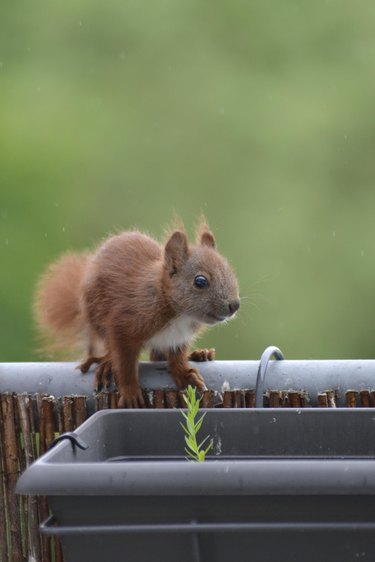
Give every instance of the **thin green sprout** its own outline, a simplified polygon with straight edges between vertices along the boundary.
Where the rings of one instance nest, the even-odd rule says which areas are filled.
[[[189,385],[186,390],[183,396],[186,403],[187,409],[186,413],[182,410],[180,410],[185,420],[185,426],[181,421],[180,424],[185,433],[185,440],[186,446],[184,450],[188,456],[187,459],[196,462],[204,462],[206,455],[213,445],[212,439],[204,450],[203,446],[207,443],[209,436],[206,436],[199,444],[197,438],[197,434],[201,427],[206,413],[205,413],[195,422],[196,415],[197,416],[201,399],[196,397],[196,389]]]

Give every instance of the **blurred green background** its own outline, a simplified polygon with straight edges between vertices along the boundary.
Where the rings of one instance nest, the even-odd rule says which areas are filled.
[[[216,347],[218,358],[257,359],[268,344],[279,345],[288,358],[369,358],[375,355],[373,330],[375,307],[375,6],[371,0],[354,3],[348,0],[251,1],[109,0],[105,3],[94,0],[22,0],[2,3],[0,32],[0,361],[36,360],[31,304],[36,280],[48,262],[67,249],[92,248],[111,230],[136,226],[158,237],[175,213],[181,216],[191,234],[200,211],[204,211],[222,250],[238,273],[243,299],[240,314],[230,325],[214,327],[202,337],[201,344]]]

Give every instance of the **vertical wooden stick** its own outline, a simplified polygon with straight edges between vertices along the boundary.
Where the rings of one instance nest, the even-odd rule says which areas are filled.
[[[328,390],[327,393],[328,407],[331,408],[336,408],[336,392],[333,390]]]
[[[96,403],[96,411],[98,411],[111,408],[111,397],[109,392],[107,391],[102,391],[95,395]],[[74,397],[70,397],[74,402]],[[64,397],[67,398],[69,397]]]
[[[245,395],[243,390],[234,390],[233,395],[233,407],[236,408],[244,408],[245,406]]]
[[[5,440],[3,428],[4,424],[2,414],[2,408],[0,407],[0,560],[6,562],[8,561],[8,551],[7,528],[8,512],[6,502],[6,495],[5,488],[6,490],[5,475],[5,449],[4,442]],[[0,394],[0,406],[3,398]]]
[[[64,432],[69,432],[74,430],[74,421],[73,398],[70,396],[64,396],[63,399],[63,418]]]
[[[292,391],[292,390],[288,392],[290,406],[293,408],[301,408],[302,406],[301,393],[297,391]]]
[[[173,390],[170,390],[165,392],[165,407],[170,409],[177,408],[178,406],[178,396],[177,391]]]
[[[55,438],[55,430],[54,409],[54,405],[55,401],[54,397],[50,396],[42,399],[42,407],[44,422],[44,428],[45,450],[48,450]]]
[[[318,399],[318,403],[319,407],[324,407],[328,408],[328,400],[327,393],[325,392],[319,392],[317,397]]]
[[[63,558],[63,554],[61,544],[60,538],[56,535],[54,538],[54,562],[64,562]]]
[[[39,427],[39,422],[38,397],[30,397],[29,408],[29,420],[33,458],[37,460],[40,440]],[[39,549],[41,562],[43,562],[42,537],[39,532],[39,524],[41,520],[39,508],[40,506],[40,496],[31,496],[32,511],[36,514],[31,523],[31,532],[33,536],[39,536]]]
[[[3,441],[5,477],[6,492],[8,511],[11,544],[12,562],[23,562],[22,547],[22,543],[20,533],[20,515],[18,498],[15,494],[15,488],[20,472],[18,458],[17,436],[15,426],[15,420],[13,402],[13,398],[11,394],[3,394],[1,397],[1,412],[2,416],[4,441]]]
[[[52,396],[41,396],[38,400],[39,422],[39,431],[40,435],[39,446],[39,455],[45,453],[55,437],[54,424],[54,410],[55,398]],[[43,562],[50,562],[51,558],[51,539],[48,537],[42,537],[42,556]],[[39,506],[40,520],[43,521],[49,516],[49,508],[46,496],[39,496]]]
[[[361,406],[364,407],[371,407],[370,400],[370,394],[369,390],[361,390],[360,393],[360,398]]]
[[[58,433],[63,433],[63,417],[62,413],[61,400],[57,400],[51,396],[43,400],[42,404],[44,424],[44,436],[46,449],[48,449],[56,436],[55,425],[55,421],[57,418]],[[53,551],[53,556],[54,562],[63,562],[63,558],[60,539],[56,536],[50,539],[46,537],[43,539],[49,547],[48,554],[52,559],[52,555],[51,548]]]
[[[204,408],[213,408],[214,406],[214,391],[206,390],[208,391],[204,391],[202,395],[201,407]]]
[[[111,391],[110,404],[111,409],[117,409],[118,407],[118,393],[117,391],[113,391],[112,393]],[[145,401],[147,405],[147,402],[146,398],[145,396]],[[148,405],[147,407],[149,407]],[[152,407],[151,405],[150,407]]]
[[[255,408],[255,390],[249,390],[245,391],[245,404],[247,408]]]
[[[26,551],[28,550],[28,546],[30,542],[29,529],[29,506],[30,504],[28,496],[18,496],[19,512],[20,519],[19,538],[21,545],[23,558],[26,559]],[[26,462],[23,436],[21,427],[16,394],[12,394],[14,421],[14,425],[16,438],[17,454],[19,475],[26,469]]]
[[[352,408],[358,407],[357,406],[357,396],[358,392],[355,390],[348,390],[345,394],[346,399],[346,403],[347,407]]]
[[[75,426],[77,427],[83,423],[87,418],[87,403],[86,405],[87,397],[85,396],[75,396],[74,398],[75,412],[74,411],[75,417]],[[107,393],[108,395],[109,397],[109,393]]]
[[[180,408],[186,408],[186,402],[184,398],[185,394],[183,390],[179,390],[178,393],[178,399]],[[156,407],[154,401],[154,406],[152,407]],[[150,391],[154,393],[156,392],[154,391]]]
[[[302,407],[306,408],[310,408],[312,407],[310,397],[309,395],[305,390],[301,391],[301,399]]]
[[[281,407],[282,403],[282,395],[281,391],[270,391],[269,394],[269,407],[272,408],[277,408]]]
[[[225,390],[223,396],[223,408],[229,408],[233,407],[233,395],[232,391],[228,390]]]
[[[164,391],[162,390],[155,390],[154,395],[154,402],[155,408],[165,408],[165,400]],[[186,403],[185,406],[186,408]]]
[[[31,558],[37,560],[41,560],[41,554],[39,528],[38,505],[36,496],[29,496],[24,498],[27,508],[25,511],[25,524],[27,543],[27,559]],[[30,466],[35,459],[35,454],[32,430],[32,426],[30,422],[32,414],[31,407],[31,401],[29,396],[23,394],[16,397],[20,427],[22,433],[23,439],[25,466]]]

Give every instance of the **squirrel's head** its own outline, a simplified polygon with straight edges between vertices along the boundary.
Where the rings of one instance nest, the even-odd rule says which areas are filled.
[[[186,233],[182,230],[176,230],[170,236],[165,245],[164,256],[165,280],[166,288],[178,314],[188,314],[198,321],[208,324],[213,324],[224,321],[234,316],[240,306],[238,283],[235,274],[225,258],[218,253],[214,236],[205,223],[200,227],[197,237],[197,244],[189,245]]]

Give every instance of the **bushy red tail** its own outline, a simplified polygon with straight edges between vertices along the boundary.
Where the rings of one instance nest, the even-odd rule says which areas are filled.
[[[84,330],[84,320],[80,300],[80,288],[89,256],[89,254],[83,254],[67,253],[51,264],[40,278],[36,291],[34,305],[34,313],[42,343],[40,350],[45,356],[46,353],[55,355],[59,352],[68,349],[79,349],[82,345],[82,338]]]

